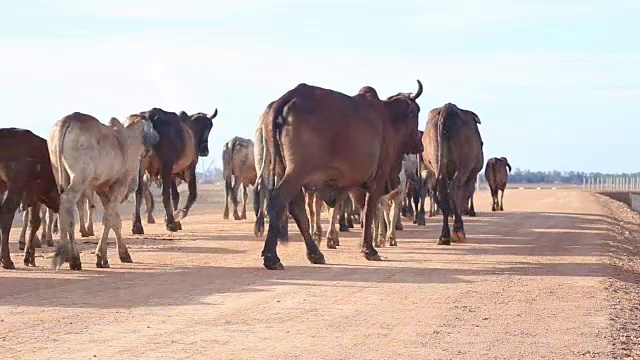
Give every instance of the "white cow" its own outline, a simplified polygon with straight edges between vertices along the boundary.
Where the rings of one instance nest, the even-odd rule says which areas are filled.
[[[114,232],[120,260],[124,262],[133,262],[121,234],[122,221],[117,208],[126,197],[136,189],[141,158],[149,154],[151,147],[160,139],[149,120],[143,115],[129,115],[125,126],[115,118],[111,118],[108,125],[103,124],[95,118],[86,114],[75,112],[56,122],[49,136],[48,144],[54,172],[61,191],[59,219],[60,241],[53,259],[55,268],[59,269],[64,262],[68,261],[71,270],[81,270],[81,263],[74,236],[74,214],[73,209],[82,194],[88,189],[95,191],[102,203],[104,211],[102,220],[104,228],[96,250],[97,268],[109,268],[107,257],[107,237],[112,228]]]

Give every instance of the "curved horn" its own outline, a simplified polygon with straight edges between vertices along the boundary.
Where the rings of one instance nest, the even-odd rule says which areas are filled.
[[[417,79],[418,87],[418,89],[416,93],[410,96],[411,99],[415,101],[418,98],[422,95],[423,91],[423,86],[419,79],[418,81]]]
[[[214,113],[209,117],[211,120],[215,118],[218,114],[218,110],[217,107],[214,111]]]

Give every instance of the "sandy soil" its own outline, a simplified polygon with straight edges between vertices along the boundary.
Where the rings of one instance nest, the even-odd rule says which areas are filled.
[[[242,221],[222,220],[219,189],[201,193],[193,214],[183,221],[184,231],[176,234],[166,232],[160,215],[158,225],[145,225],[146,236],[129,236],[128,245],[135,264],[120,264],[112,240],[109,246],[110,270],[95,269],[95,239],[85,239],[82,256],[83,271],[51,270],[47,259],[52,249],[38,249],[38,268],[24,268],[14,240],[11,255],[19,269],[0,271],[0,349],[6,359],[68,358],[83,359],[507,359],[583,359],[640,358],[638,241],[640,218],[620,204],[596,194],[575,190],[507,190],[504,213],[491,213],[488,193],[482,190],[475,195],[479,217],[466,219],[467,242],[446,247],[435,245],[441,219],[429,219],[427,226],[418,228],[405,219],[405,230],[398,233],[398,248],[381,248],[382,262],[367,262],[358,252],[360,229],[341,234],[341,247],[337,250],[323,249],[328,265],[310,265],[305,258],[304,244],[291,221],[292,243],[278,248],[286,270],[278,272],[264,270],[260,256],[263,241],[252,234],[253,215]],[[129,203],[121,209],[126,219],[131,212]],[[17,239],[19,228],[13,228],[12,239]],[[130,221],[126,221],[123,228],[130,234]]]

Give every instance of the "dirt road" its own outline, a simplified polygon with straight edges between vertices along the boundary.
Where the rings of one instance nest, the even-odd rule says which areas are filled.
[[[384,262],[368,262],[358,253],[359,228],[342,236],[339,250],[322,249],[329,264],[321,266],[308,264],[299,234],[291,221],[292,243],[278,248],[286,270],[278,272],[264,270],[260,256],[263,241],[252,236],[253,215],[241,222],[223,220],[219,205],[195,204],[199,212],[183,221],[184,232],[168,235],[159,215],[157,225],[145,225],[147,236],[128,239],[134,264],[120,264],[112,241],[109,246],[110,269],[96,270],[93,244],[82,245],[83,271],[51,271],[47,259],[37,257],[39,268],[0,271],[0,349],[6,359],[68,358],[81,359],[514,359],[614,359],[621,342],[615,343],[616,331],[615,315],[628,307],[621,295],[624,291],[612,292],[621,270],[610,264],[611,241],[616,235],[608,202],[596,195],[574,190],[509,190],[505,197],[505,213],[490,213],[489,195],[483,190],[476,195],[479,217],[466,219],[467,242],[446,247],[435,245],[441,219],[428,219],[428,226],[419,228],[405,221],[405,231],[399,232],[399,247],[380,249]],[[22,264],[15,240],[11,247],[14,263]],[[125,221],[124,230],[129,234],[131,222]],[[12,238],[16,239],[20,228],[14,228]],[[45,246],[39,253],[51,254]]]

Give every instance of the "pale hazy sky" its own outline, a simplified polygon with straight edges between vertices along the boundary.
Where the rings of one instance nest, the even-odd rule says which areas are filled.
[[[210,160],[220,167],[222,144],[234,135],[252,137],[257,118],[267,104],[302,81],[354,95],[364,84],[375,87],[381,96],[416,90],[416,78],[426,86],[419,102],[423,110],[420,124],[423,129],[428,110],[449,101],[479,114],[486,158],[506,155],[514,167],[542,170],[547,169],[615,172],[640,170],[636,157],[640,123],[635,109],[640,105],[640,1],[509,1],[505,0],[425,1],[294,1],[106,0],[14,1],[0,0],[0,127],[27,127],[45,138],[54,122],[74,110],[88,113],[105,122],[113,115],[122,120],[128,115],[157,106],[171,111],[208,112],[220,109],[210,136]]]

